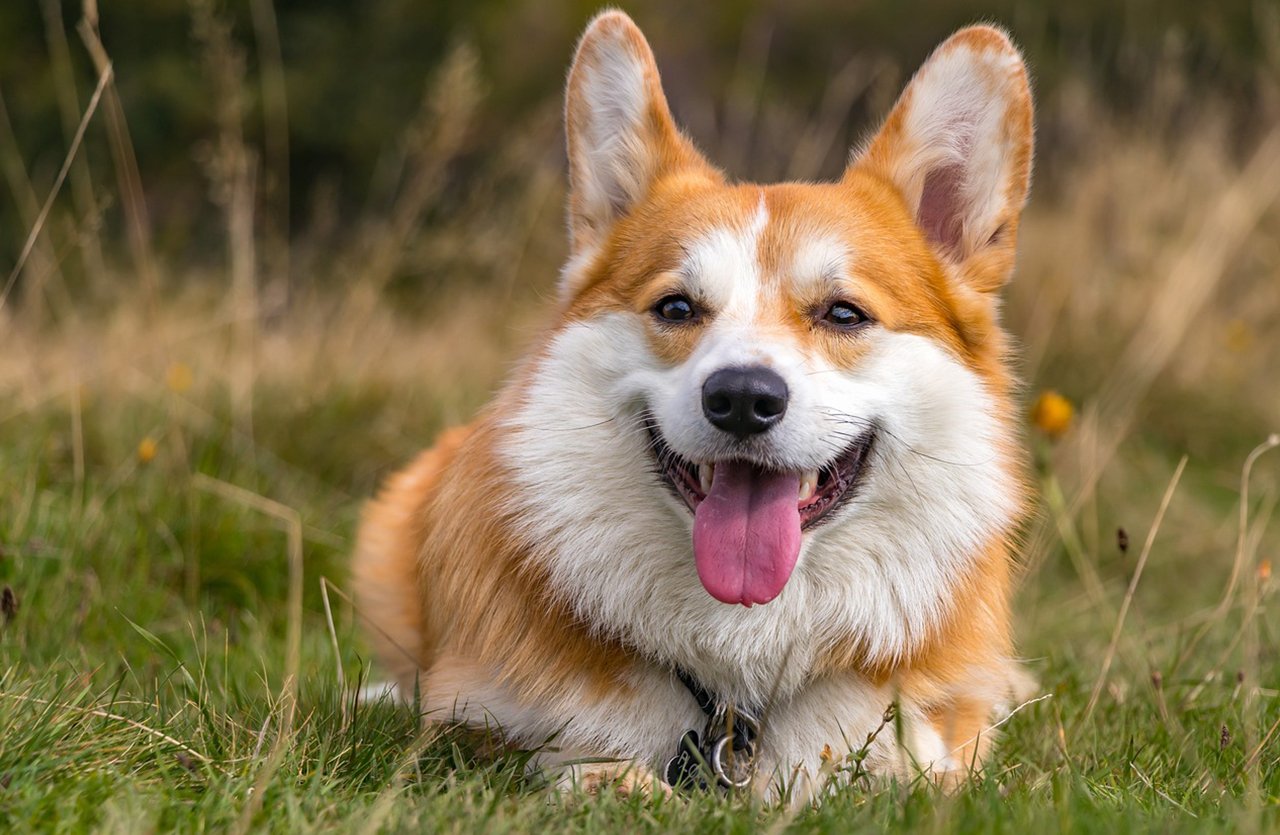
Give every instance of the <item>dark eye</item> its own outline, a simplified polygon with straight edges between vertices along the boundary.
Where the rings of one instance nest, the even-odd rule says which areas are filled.
[[[826,322],[836,326],[848,328],[867,322],[869,318],[861,309],[847,302],[833,302],[821,318]]]
[[[657,304],[654,309],[655,314],[664,321],[673,322],[683,322],[691,320],[696,317],[696,312],[691,301],[686,297],[679,295],[672,295],[663,298]]]

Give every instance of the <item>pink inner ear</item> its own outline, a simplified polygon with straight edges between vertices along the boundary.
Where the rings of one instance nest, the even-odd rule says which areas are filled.
[[[959,165],[950,165],[933,170],[926,175],[916,219],[929,240],[949,254],[960,256],[963,236],[963,167]]]

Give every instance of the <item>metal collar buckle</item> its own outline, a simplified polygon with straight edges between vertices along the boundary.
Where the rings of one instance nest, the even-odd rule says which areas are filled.
[[[755,770],[756,742],[760,730],[758,720],[747,711],[728,707],[709,718],[705,736],[710,749],[707,761],[718,784],[724,789],[740,789],[749,786]]]
[[[701,736],[695,731],[687,731],[681,738],[676,754],[666,765],[666,778],[671,785],[706,789],[714,785],[724,790],[742,789],[749,786],[754,775],[757,744],[760,728],[758,720],[749,712],[730,706],[716,708],[709,717]]]

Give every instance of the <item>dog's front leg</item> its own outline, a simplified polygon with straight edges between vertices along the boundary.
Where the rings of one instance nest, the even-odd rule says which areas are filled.
[[[536,751],[529,767],[542,771],[557,788],[568,790],[580,789],[594,794],[609,788],[624,794],[667,795],[671,790],[655,770],[676,752],[682,733],[706,722],[693,699],[669,671],[639,663],[617,678],[613,687],[602,689],[585,680],[558,680],[535,696],[499,681],[490,667],[453,654],[442,656],[422,679],[422,711],[431,720],[493,730],[509,745]]]
[[[772,706],[764,721],[761,766],[758,779],[766,797],[784,797],[793,803],[803,803],[855,778],[896,776],[907,779],[948,769],[945,744],[923,711],[889,687],[873,684],[858,674],[837,674],[814,681],[791,697]]]

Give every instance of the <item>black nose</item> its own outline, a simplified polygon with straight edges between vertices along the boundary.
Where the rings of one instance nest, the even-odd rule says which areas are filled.
[[[714,426],[742,438],[764,432],[781,420],[786,410],[788,399],[788,387],[780,375],[763,366],[753,366],[721,369],[710,375],[703,386],[702,403],[705,416]]]

